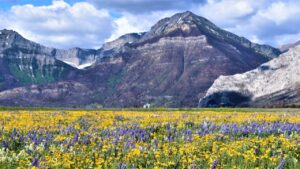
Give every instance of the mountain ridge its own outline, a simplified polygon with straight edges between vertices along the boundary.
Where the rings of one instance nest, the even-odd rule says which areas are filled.
[[[205,95],[206,91],[220,75],[230,75],[247,71],[253,69],[279,55],[279,50],[266,45],[260,45],[253,43],[248,40],[221,29],[206,19],[189,12],[183,12],[162,20],[153,26],[149,32],[124,35],[110,43],[104,44],[102,48],[93,50],[76,48],[62,51],[56,48],[50,57],[54,59],[67,62],[73,65],[74,71],[65,78],[60,79],[44,84],[32,84],[10,89],[0,92],[0,105],[64,106],[68,107],[77,106],[100,105],[107,107],[140,107],[147,103],[154,106],[175,107],[197,107],[199,98]],[[78,69],[80,64],[86,64],[89,66]],[[60,86],[64,90],[59,90]]]

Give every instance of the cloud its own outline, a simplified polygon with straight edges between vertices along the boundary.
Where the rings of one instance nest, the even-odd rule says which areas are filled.
[[[298,29],[300,25],[300,19],[299,15],[300,7],[300,0],[262,0],[258,1],[248,0],[188,0],[184,1],[180,0],[125,0],[89,0],[94,4],[96,4],[98,8],[114,9],[115,11],[119,11],[119,17],[115,19],[115,30],[109,40],[111,40],[125,33],[134,32],[139,32],[149,30],[151,26],[164,17],[173,15],[176,12],[182,12],[188,10],[207,18],[222,28],[249,39],[255,42],[273,45],[274,46],[280,46],[286,43],[291,43],[296,40],[299,39],[300,29]]]
[[[252,11],[250,15],[245,17],[244,18],[241,14],[242,18],[231,23],[231,25],[223,25],[225,27],[229,30],[235,33],[246,37],[259,42],[276,46],[280,46],[286,43],[291,43],[295,41],[300,40],[300,29],[298,29],[300,26],[300,18],[298,17],[300,14],[300,2],[292,0],[283,1],[273,0],[275,1],[270,0],[267,4],[265,0],[264,2],[258,4],[253,2],[249,5],[252,6]],[[232,17],[227,19],[229,20],[235,17]],[[222,25],[222,21],[220,24]]]
[[[79,47],[88,48],[101,46],[104,41],[111,36],[113,29],[113,19],[107,10],[101,9],[102,10],[97,9],[91,4],[84,2],[80,2],[70,5],[63,1],[53,1],[51,5],[45,6],[22,5],[18,6],[14,6],[8,11],[0,13],[0,20],[1,18],[0,28],[6,28],[15,30],[25,37],[29,39],[43,44],[49,46],[62,48]]]
[[[206,0],[90,0],[88,1],[96,5],[97,7],[102,8],[106,8],[118,11],[132,13],[144,13],[156,11],[175,10],[185,10],[191,8],[192,6],[206,2]]]
[[[114,20],[115,26],[115,28],[113,32],[111,37],[106,41],[110,41],[113,40],[123,35],[129,33],[136,33],[149,31],[151,27],[152,26],[159,20],[163,18],[169,17],[173,15],[179,11],[163,11],[159,12],[153,12],[145,14],[122,13],[122,16]]]
[[[221,1],[209,0],[206,4],[198,6],[198,9],[194,9],[196,13],[197,13],[223,26],[223,27],[230,26],[239,22],[243,19],[248,17],[254,14],[257,3],[247,0],[240,1],[232,0],[223,0]]]
[[[300,39],[300,13],[300,0],[260,0],[258,1],[248,0],[164,0],[82,0],[83,2],[77,2],[81,0],[55,0],[49,5],[40,6],[34,5],[20,5],[11,7],[8,11],[0,11],[0,28],[6,28],[13,29],[19,32],[27,38],[49,46],[64,48],[79,46],[79,47],[90,48],[100,47],[103,42],[112,40],[126,33],[147,31],[158,21],[163,18],[172,16],[175,13],[189,10],[197,14],[207,18],[222,28],[249,39],[256,42],[279,46],[286,43],[291,43]],[[18,0],[0,0],[8,2],[22,2]],[[34,0],[35,4],[42,1]]]

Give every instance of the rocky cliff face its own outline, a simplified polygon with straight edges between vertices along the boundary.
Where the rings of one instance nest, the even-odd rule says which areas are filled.
[[[6,30],[2,30],[0,34],[0,70],[2,82],[0,82],[0,90],[8,89],[13,87],[34,84],[43,84],[58,81],[70,77],[76,70],[70,66],[54,58],[53,55],[55,51],[54,49],[45,47],[33,42],[27,40],[17,33],[13,31]]]
[[[257,67],[262,64],[279,55],[280,51],[269,46],[255,44],[246,39],[221,29],[206,19],[198,16],[190,12],[184,12],[162,20],[152,27],[149,32],[138,34],[131,34],[125,35],[114,41],[106,44],[101,48],[97,50],[91,50],[75,49],[62,51],[56,49],[50,50],[54,59],[72,64],[77,68],[81,65],[89,65],[82,70],[76,69],[76,75],[57,83],[34,86],[27,86],[5,91],[0,93],[0,104],[5,105],[28,105],[53,106],[57,105],[70,106],[83,106],[91,104],[100,104],[106,107],[139,107],[146,103],[149,103],[156,106],[179,107],[193,107],[197,106],[199,98],[204,96],[207,90],[220,75],[231,75],[248,71]],[[65,84],[63,94],[58,94],[62,91],[56,89],[59,83]],[[50,99],[42,94],[48,91],[55,93]],[[7,100],[13,100],[16,102],[10,102]],[[76,84],[76,87],[69,84]]]
[[[96,50],[92,49],[88,49],[72,48],[73,49],[63,50],[58,50],[60,49],[55,50],[55,52],[54,57],[59,60],[75,68],[80,69],[84,69],[91,66],[96,63],[96,60],[99,54],[100,53]]]
[[[132,43],[140,39],[144,34],[145,33],[133,33],[129,34],[126,34],[113,41],[104,44],[101,48],[97,50],[93,49],[88,49],[74,48],[66,50],[56,49],[55,52],[54,56],[55,58],[64,62],[78,69],[84,69],[92,66],[97,64],[103,60],[103,58],[113,57],[119,53],[121,52],[125,45],[131,44]]]
[[[287,52],[267,63],[263,64],[256,69],[248,72],[231,76],[222,76],[218,78],[210,88],[204,98],[200,100],[200,106],[208,107],[213,106],[246,106],[269,107],[275,107],[290,106],[298,104],[300,99],[299,84],[300,86],[300,70],[299,66],[300,62],[300,44]],[[245,98],[243,99],[237,99],[239,98]]]

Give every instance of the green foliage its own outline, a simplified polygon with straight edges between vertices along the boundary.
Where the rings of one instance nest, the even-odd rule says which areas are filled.
[[[57,65],[56,61],[53,65],[51,64],[45,64],[41,65],[39,64],[37,59],[35,58],[7,58],[6,61],[8,65],[10,71],[16,78],[20,83],[25,85],[32,84],[44,84],[56,81],[64,77],[68,69],[63,67],[63,65]]]

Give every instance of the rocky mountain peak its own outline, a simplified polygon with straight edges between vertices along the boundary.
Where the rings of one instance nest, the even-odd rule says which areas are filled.
[[[205,18],[197,15],[189,11],[187,11],[185,12],[176,14],[170,18],[172,22],[177,22],[175,23],[179,25],[182,24],[187,24],[191,25],[195,24],[200,25],[214,27],[216,27],[216,25],[215,25],[211,22]]]
[[[197,26],[195,25],[212,26],[216,26],[209,21],[208,20],[189,11],[181,13],[178,13],[168,18],[163,19],[161,20],[151,28],[150,32],[153,31],[161,31],[166,33],[167,30],[172,29],[178,28],[182,28],[183,25],[190,27]]]
[[[52,48],[45,47],[39,44],[24,38],[24,37],[15,31],[5,29],[0,31],[0,53],[2,53],[0,56],[2,56],[3,53],[10,53],[20,50],[24,51],[23,52],[28,54],[37,53],[49,56],[53,54],[52,53],[54,49]],[[10,57],[15,57],[15,55],[10,55]]]
[[[171,17],[163,19],[158,22],[152,27],[150,31],[145,34],[141,40],[142,41],[146,41],[155,38],[169,36],[173,37],[176,36],[183,36],[183,37],[200,35],[201,33],[199,30],[197,22],[200,20],[205,20],[205,19],[196,15],[191,12],[187,11],[188,12],[180,13],[176,14]]]
[[[0,48],[6,48],[11,47],[12,44],[16,42],[16,40],[24,40],[21,35],[16,32],[12,30],[9,30],[5,29],[0,31]]]
[[[159,40],[164,37],[189,37],[206,36],[208,40],[213,43],[225,43],[240,47],[242,51],[245,48],[249,49],[249,48],[255,52],[260,54],[268,59],[276,58],[281,52],[277,49],[275,49],[267,45],[259,45],[251,42],[244,37],[240,37],[234,34],[220,28],[205,18],[197,15],[189,11],[186,12],[179,13],[167,18],[161,20],[154,25],[149,32],[146,33],[140,40],[135,43],[137,45],[142,45],[148,43],[153,43]]]
[[[26,39],[21,35],[17,32],[13,30],[2,29],[4,30],[0,30],[0,40],[1,44],[5,42],[5,44],[11,44],[9,45],[17,44],[28,43],[33,43],[31,44],[35,43],[31,41]]]
[[[0,35],[3,36],[8,35],[6,36],[13,35],[22,36],[20,34],[13,30],[3,29],[4,30],[0,30]]]

